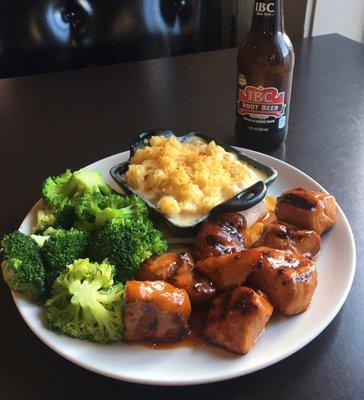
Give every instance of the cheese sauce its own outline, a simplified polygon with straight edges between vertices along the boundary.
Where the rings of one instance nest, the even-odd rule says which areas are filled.
[[[231,198],[238,193],[259,181],[263,181],[268,177],[263,172],[239,160],[236,154],[227,152],[213,141],[208,143],[198,138],[182,143],[174,136],[167,138],[163,136],[155,136],[150,139],[150,145],[137,150],[131,160],[128,170],[125,175],[125,180],[128,185],[135,189],[151,202],[176,225],[183,226],[189,226],[193,224],[217,205]]]

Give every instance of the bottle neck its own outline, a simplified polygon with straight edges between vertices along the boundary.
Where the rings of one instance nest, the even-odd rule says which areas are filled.
[[[284,33],[284,19],[283,0],[256,0],[254,5],[252,23],[250,32],[258,32],[267,35],[271,36],[280,33]]]

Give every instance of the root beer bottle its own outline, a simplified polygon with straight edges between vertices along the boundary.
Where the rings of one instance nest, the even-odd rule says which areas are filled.
[[[294,51],[290,40],[284,30],[284,21],[283,0],[255,0],[252,23],[250,31],[240,45],[237,58],[237,87],[236,132],[238,143],[244,147],[267,150],[277,148],[285,139],[287,134],[289,110],[294,62]]]

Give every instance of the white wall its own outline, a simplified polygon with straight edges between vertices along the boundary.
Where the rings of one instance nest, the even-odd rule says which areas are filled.
[[[334,33],[338,33],[357,41],[364,42],[364,0],[284,0],[286,29],[291,39],[296,39],[308,36],[312,33],[313,36]],[[237,0],[238,16],[237,27],[239,40],[243,37],[249,29],[251,20],[251,16],[254,0]],[[225,2],[229,0],[221,0]]]
[[[312,33],[314,36],[332,33],[338,33],[357,41],[364,43],[364,0],[317,0]]]

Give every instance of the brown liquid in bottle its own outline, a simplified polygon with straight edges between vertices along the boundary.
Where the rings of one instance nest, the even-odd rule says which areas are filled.
[[[277,148],[285,140],[287,133],[292,81],[294,64],[294,51],[290,40],[284,30],[283,0],[256,0],[254,7],[252,24],[250,31],[240,45],[237,58],[237,93],[236,132],[238,143],[244,147],[265,150]]]

